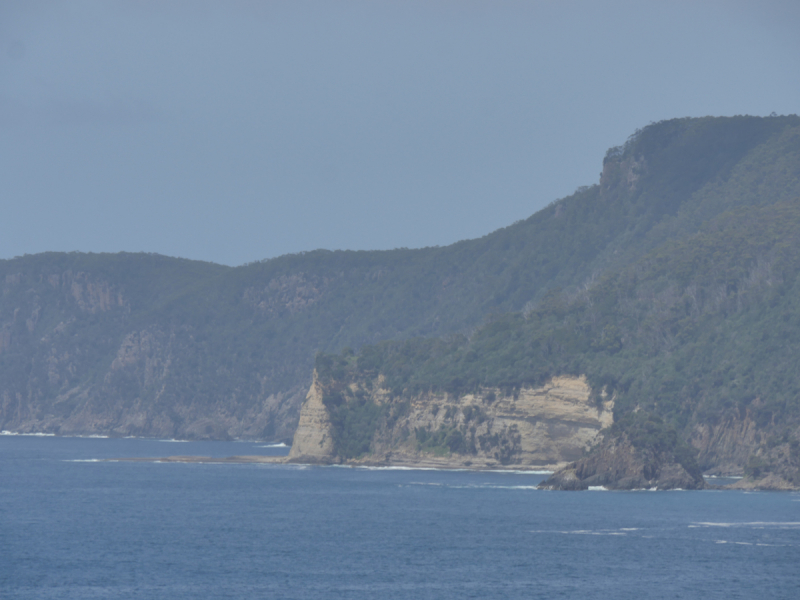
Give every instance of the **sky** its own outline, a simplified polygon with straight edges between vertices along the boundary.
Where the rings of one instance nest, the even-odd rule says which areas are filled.
[[[604,152],[650,122],[685,116],[797,114],[800,110],[800,1],[749,1],[452,1],[263,1],[145,0],[110,2],[3,0],[0,4],[0,259],[48,251],[147,252],[234,265],[317,248],[366,250],[442,245],[480,236],[524,218],[580,187],[598,182]]]

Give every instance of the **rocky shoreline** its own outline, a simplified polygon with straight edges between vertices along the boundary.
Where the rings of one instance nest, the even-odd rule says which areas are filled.
[[[241,455],[218,457],[191,455],[175,455],[159,457],[129,457],[102,459],[102,462],[136,462],[214,464],[282,464],[423,470],[459,470],[501,472],[520,472],[550,476],[537,486],[542,490],[576,491],[600,488],[610,490],[685,490],[800,491],[790,469],[786,474],[773,472],[760,473],[756,476],[744,476],[734,483],[724,485],[714,484],[714,478],[739,475],[714,471],[706,478],[689,473],[675,458],[667,455],[637,450],[626,440],[612,438],[600,444],[590,455],[578,461],[566,464],[529,465],[507,464],[461,456],[438,456],[422,453],[388,453],[380,457],[372,456],[360,459],[343,460],[332,457]],[[48,433],[23,433],[3,431],[4,435],[54,436]],[[85,437],[107,437],[103,436],[80,436]]]
[[[664,490],[678,489],[691,490],[705,489],[707,485],[700,471],[695,464],[683,464],[671,451],[659,451],[648,448],[636,448],[625,434],[605,439],[592,453],[578,461],[574,462],[559,470],[539,485],[539,489],[572,491],[585,490],[595,487],[617,490],[651,489]]]
[[[104,462],[147,462],[170,463],[188,463],[211,464],[255,464],[266,463],[277,464],[287,462],[286,457],[278,456],[268,456],[252,455],[221,457],[193,456],[189,455],[176,455],[178,456],[158,457],[128,457],[109,459],[104,459]]]
[[[452,470],[526,472],[543,475],[553,473],[553,469],[541,468],[534,468],[524,465],[479,464],[481,465],[467,464],[471,461],[453,461],[436,457],[427,457],[412,461],[397,461],[363,460],[344,461],[302,460],[293,459],[288,456],[272,456],[250,455],[223,457],[217,457],[182,455],[175,455],[164,457],[128,457],[108,459],[104,459],[105,462],[144,462],[177,463],[220,464],[276,464],[324,466],[334,466],[388,468],[430,470]]]
[[[596,473],[586,476],[588,472],[586,466],[572,463],[556,471],[520,466],[487,465],[475,466],[441,459],[431,458],[414,461],[392,462],[368,460],[340,462],[304,462],[293,460],[286,456],[271,456],[249,455],[222,457],[176,455],[163,457],[131,457],[104,459],[104,462],[136,462],[214,464],[270,464],[361,467],[431,470],[507,471],[522,472],[541,475],[552,474],[537,487],[542,490],[565,491],[577,491],[601,488],[616,491],[648,490],[664,491],[677,489],[686,490],[787,491],[800,491],[799,487],[772,473],[759,479],[745,478],[729,485],[716,485],[705,480],[698,481],[677,469],[674,465],[667,465],[656,479],[646,479],[639,476],[625,477],[615,480],[607,473]]]

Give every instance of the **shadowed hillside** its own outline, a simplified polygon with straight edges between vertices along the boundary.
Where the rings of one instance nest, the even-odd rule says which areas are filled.
[[[797,117],[678,119],[651,125],[607,153],[600,182],[556,202],[527,219],[478,239],[439,248],[366,252],[307,252],[234,268],[152,255],[45,254],[0,261],[0,429],[203,438],[241,437],[275,439],[290,437],[297,422],[299,406],[310,382],[315,353],[378,344],[361,355],[398,387],[440,386],[464,389],[486,383],[512,387],[559,372],[586,372],[594,382],[618,393],[620,407],[658,403],[666,370],[701,364],[686,335],[725,336],[740,320],[753,333],[762,319],[792,319],[791,291],[797,199],[800,195],[800,121]],[[730,395],[705,391],[699,409],[718,415]],[[694,413],[675,400],[663,412],[682,427],[688,427]],[[420,350],[408,364],[396,361],[397,347],[436,348],[435,359]],[[673,398],[696,397],[705,379],[689,387],[678,377]],[[718,354],[702,359],[725,365],[734,349],[719,343]],[[420,338],[409,345],[379,344],[382,340]],[[737,396],[731,402],[742,411],[744,400]],[[782,349],[780,339],[770,337],[769,344]]]

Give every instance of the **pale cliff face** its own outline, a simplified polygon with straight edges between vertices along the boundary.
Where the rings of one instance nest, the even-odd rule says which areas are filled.
[[[333,440],[330,429],[331,425],[327,410],[322,402],[323,394],[321,387],[315,374],[312,383],[302,407],[298,426],[293,439],[291,450],[289,455],[290,459],[311,462],[327,462],[331,460],[334,449]]]
[[[577,459],[595,442],[599,431],[612,423],[613,400],[607,400],[599,405],[590,399],[591,391],[584,377],[565,377],[554,377],[543,387],[522,389],[515,395],[503,395],[500,390],[488,389],[456,398],[447,394],[429,393],[407,400],[391,400],[378,379],[365,386],[353,383],[350,390],[366,392],[375,404],[408,401],[409,406],[402,417],[380,423],[372,440],[370,454],[354,462],[426,466],[463,466],[475,468],[529,468],[552,469]],[[301,411],[300,421],[290,456],[292,460],[314,462],[331,462],[339,460],[335,453],[330,419],[322,399],[323,392],[316,376]],[[417,431],[434,433],[444,429],[461,431],[470,449],[460,452],[426,451],[418,441]]]
[[[599,408],[590,398],[591,390],[584,377],[556,377],[540,388],[521,389],[517,399],[507,396],[498,396],[496,406],[492,407],[493,421],[489,427],[490,430],[516,428],[520,436],[520,450],[517,461],[523,465],[555,465],[578,459],[594,442],[600,429],[611,425],[613,418],[613,401],[608,401]]]

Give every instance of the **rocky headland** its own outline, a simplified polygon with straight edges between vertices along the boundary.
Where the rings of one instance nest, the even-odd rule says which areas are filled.
[[[584,377],[555,377],[539,388],[524,388],[506,395],[500,389],[483,389],[474,393],[456,396],[445,393],[425,393],[410,397],[393,397],[381,384],[381,380],[349,382],[346,386],[334,381],[323,382],[316,374],[301,411],[289,458],[293,462],[328,464],[359,464],[448,468],[551,470],[579,457],[597,440],[598,432],[613,422],[613,399],[595,401]],[[362,416],[368,412],[374,415],[372,422]],[[357,422],[364,424],[360,431],[353,425]]]
[[[614,436],[609,436],[601,442],[597,448],[587,456],[559,470],[539,485],[539,489],[556,490],[587,490],[592,487],[601,487],[613,490],[658,489],[656,490],[683,489],[692,490],[705,488],[705,483],[702,474],[696,464],[684,462],[672,450],[660,450],[649,447],[636,447],[625,433]]]
[[[143,254],[44,253],[0,261],[0,430],[57,434],[286,441],[297,431],[291,460],[303,462],[481,468],[567,469],[553,478],[560,486],[683,487],[698,485],[697,470],[717,476],[744,475],[738,486],[754,490],[800,487],[800,391],[796,359],[800,346],[800,117],[676,119],[650,124],[604,155],[601,179],[525,219],[483,237],[442,247],[366,252],[306,252],[235,267]],[[324,376],[307,395],[315,366],[326,364]],[[625,421],[636,414],[651,426]]]

